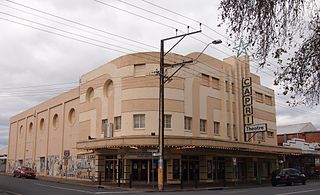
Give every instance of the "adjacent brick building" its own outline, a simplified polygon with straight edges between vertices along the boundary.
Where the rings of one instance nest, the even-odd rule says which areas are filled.
[[[279,126],[277,128],[277,141],[279,146],[281,146],[286,142],[293,139],[294,138],[304,139],[306,143],[320,143],[320,130],[317,130],[315,126],[310,122],[306,123],[294,124],[291,125]]]

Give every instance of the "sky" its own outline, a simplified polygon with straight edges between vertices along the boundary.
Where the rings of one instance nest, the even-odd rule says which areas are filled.
[[[5,147],[7,143],[10,117],[51,98],[78,85],[80,76],[120,56],[135,52],[154,51],[159,51],[160,40],[180,34],[196,31],[201,29],[203,33],[198,33],[187,37],[171,51],[180,54],[185,55],[192,52],[199,52],[212,40],[222,39],[223,43],[219,45],[212,45],[206,49],[205,53],[221,60],[227,57],[236,55],[237,51],[233,49],[238,43],[228,39],[224,25],[220,26],[219,13],[219,1],[205,0],[164,0],[160,1],[144,0],[31,0],[0,0],[0,120],[0,148]],[[286,96],[276,95],[277,125],[282,125],[311,122],[320,130],[320,108],[299,107],[291,108],[286,103]],[[271,60],[272,66],[261,69],[253,59],[251,66],[251,71],[260,76],[263,85],[273,88],[276,94],[282,94],[273,84],[274,77],[273,73],[277,68],[276,63]],[[167,51],[175,42],[168,41],[165,46]]]

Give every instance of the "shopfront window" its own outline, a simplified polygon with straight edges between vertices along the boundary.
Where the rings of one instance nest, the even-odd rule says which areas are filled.
[[[212,173],[212,160],[207,160],[207,177],[208,179],[212,179],[213,174]]]
[[[180,177],[180,160],[178,159],[173,159],[173,179],[179,179]]]

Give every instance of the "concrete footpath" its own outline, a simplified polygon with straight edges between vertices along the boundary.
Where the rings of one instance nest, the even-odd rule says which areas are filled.
[[[70,178],[52,177],[38,176],[39,180],[51,181],[52,182],[62,183],[92,187],[99,188],[111,189],[115,189],[123,191],[140,191],[149,192],[158,191],[158,187],[156,181],[154,185],[138,182],[133,182],[131,188],[130,188],[129,184],[120,184],[120,186],[115,183],[105,182],[101,182],[100,186],[98,182],[94,182],[90,180],[76,179]],[[200,190],[198,191],[205,190],[215,190],[236,189],[247,188],[267,186],[271,186],[270,182],[266,181],[258,185],[255,181],[254,182],[240,183],[231,182],[221,183],[223,182],[217,183],[199,183],[183,184],[182,186],[179,184],[166,184],[164,187],[164,191],[188,191],[192,190],[193,191]]]

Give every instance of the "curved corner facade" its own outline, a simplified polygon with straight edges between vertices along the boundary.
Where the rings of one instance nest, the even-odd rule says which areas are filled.
[[[157,157],[159,126],[159,78],[151,73],[159,68],[159,53],[137,53],[120,57],[82,76],[78,87],[12,117],[10,121],[10,128],[7,172],[11,172],[14,167],[23,165],[35,168],[38,174],[60,177],[73,177],[96,180],[101,176],[104,181],[127,183],[131,175],[131,180],[150,183],[157,178]],[[165,183],[191,182],[195,180],[202,182],[218,182],[224,179],[232,181],[252,180],[268,177],[272,170],[278,166],[278,156],[287,153],[298,153],[295,149],[284,149],[277,146],[274,91],[261,85],[259,76],[250,73],[248,58],[228,58],[222,61],[203,54],[196,64],[185,65],[165,87]],[[267,131],[254,134],[247,134],[245,142],[243,95],[242,79],[249,77],[252,81],[252,111],[254,124],[267,123]],[[186,56],[171,54],[166,55],[166,63],[179,62],[196,57],[199,53],[193,53]],[[173,73],[178,67],[168,67],[167,74]]]

